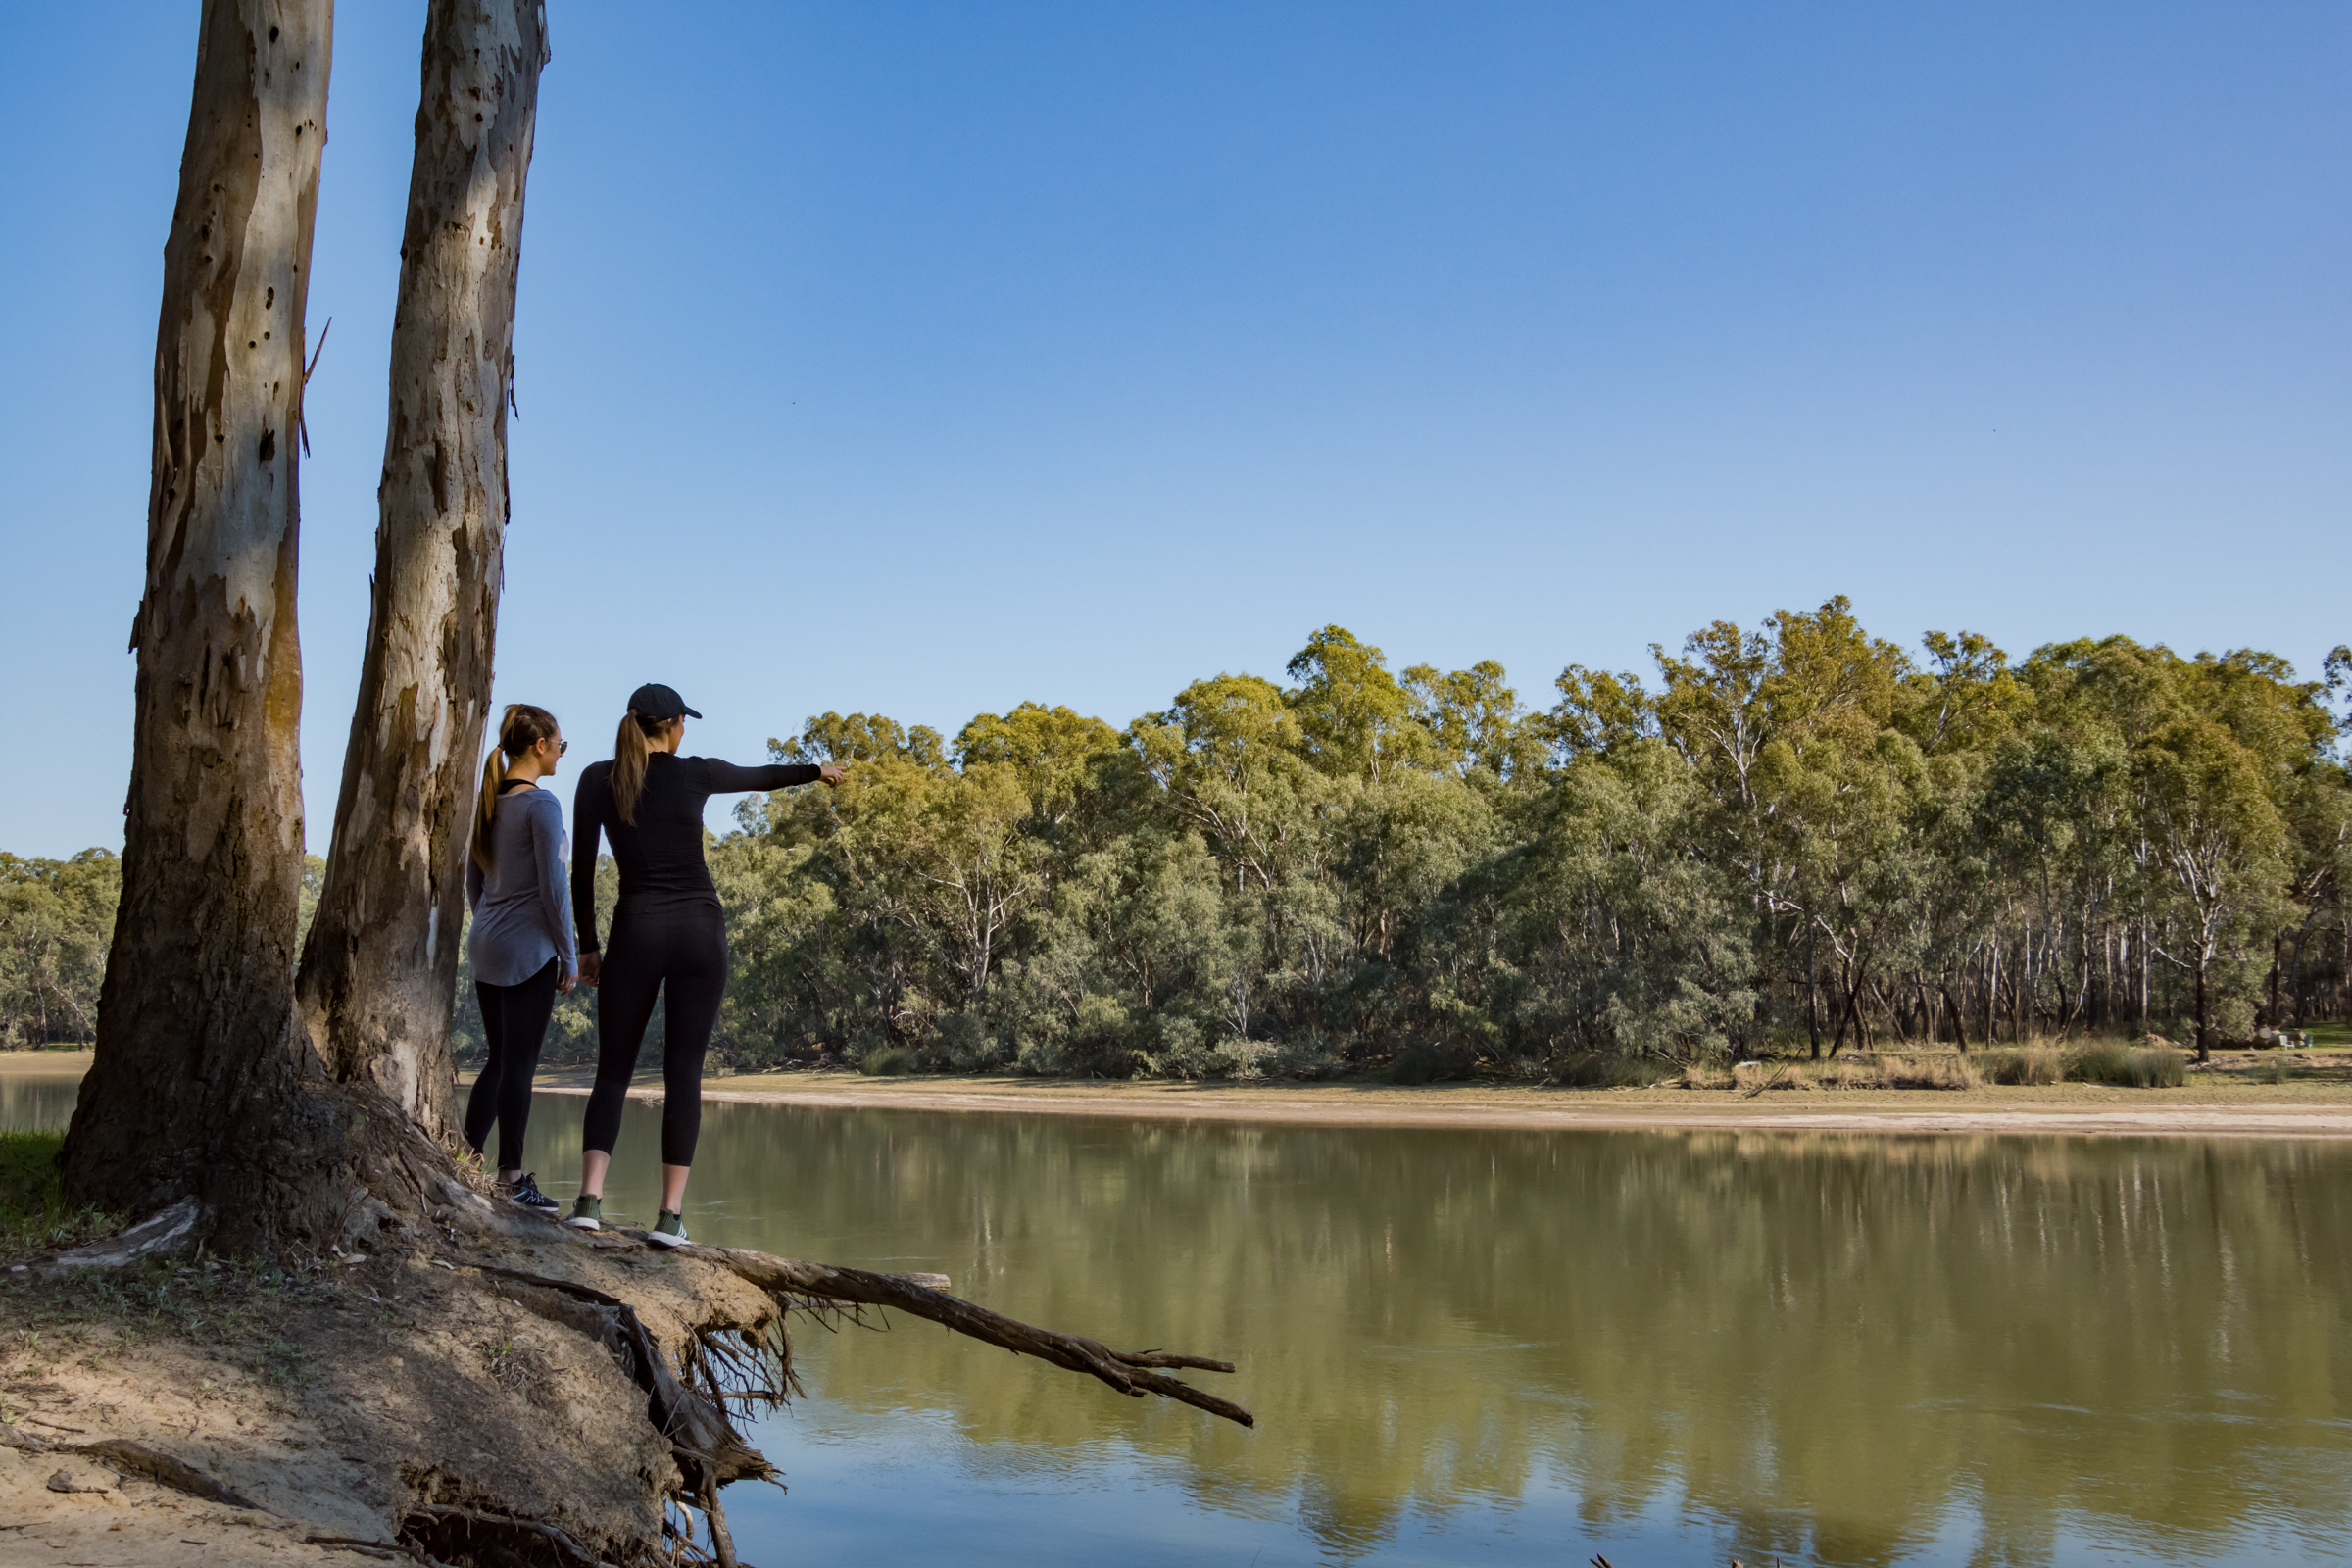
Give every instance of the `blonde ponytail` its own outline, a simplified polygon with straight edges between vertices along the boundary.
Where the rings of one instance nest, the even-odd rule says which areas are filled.
[[[494,850],[490,834],[501,790],[512,760],[521,757],[541,740],[555,738],[560,728],[552,713],[532,705],[513,704],[504,709],[495,749],[485,760],[481,787],[469,845],[472,860],[486,873],[494,867]]]
[[[495,748],[485,760],[470,847],[472,860],[486,873],[493,868],[493,854],[489,834],[497,804],[499,789],[505,778],[507,763],[503,751]]]
[[[651,751],[649,739],[662,727],[661,720],[649,724],[632,708],[619,723],[609,782],[617,815],[623,823],[634,825],[634,810],[642,793]]]

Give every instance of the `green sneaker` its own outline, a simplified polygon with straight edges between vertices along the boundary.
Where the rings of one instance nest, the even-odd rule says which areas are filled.
[[[689,1238],[685,1230],[681,1214],[663,1208],[659,1211],[656,1225],[648,1234],[647,1240],[654,1245],[668,1249],[675,1249],[689,1244]]]
[[[571,1215],[565,1222],[569,1227],[592,1230],[601,1230],[601,1196],[582,1195],[576,1198]]]

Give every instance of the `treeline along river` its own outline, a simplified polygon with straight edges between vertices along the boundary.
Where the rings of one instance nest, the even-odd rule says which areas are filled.
[[[2121,637],[2050,645],[2018,662],[1978,636],[1932,634],[1913,652],[1871,636],[1837,600],[1749,628],[1715,622],[1638,674],[1566,668],[1546,709],[1524,704],[1498,665],[1402,668],[1336,625],[1313,634],[1277,680],[1219,673],[1122,728],[1039,703],[976,717],[953,738],[877,715],[825,713],[770,747],[779,759],[855,762],[844,787],[749,801],[710,858],[728,910],[734,972],[718,1049],[741,1066],[829,1058],[870,1066],[1240,1077],[1386,1059],[1404,1078],[1642,1055],[1666,1059],[1902,1040],[1980,1044],[2067,1030],[2156,1030],[2216,1042],[2346,1013],[2352,800],[2334,707],[2352,657],[2339,650],[2319,682],[2257,651],[2186,658]],[[0,859],[0,1031],[21,1042],[87,1039],[112,906],[109,856],[65,862]],[[551,1057],[593,1054],[593,1004],[582,993],[561,1008]],[[461,986],[461,1037],[477,1035]]]
[[[1332,1129],[711,1104],[693,1193],[696,1238],[875,1268],[946,1271],[957,1292],[1032,1322],[1082,1327],[1127,1348],[1162,1345],[1236,1357],[1237,1376],[1209,1379],[1256,1411],[1251,1433],[1163,1403],[1142,1403],[916,1323],[795,1332],[808,1396],[758,1435],[792,1489],[733,1488],[728,1505],[749,1559],[1074,1563],[1585,1562],[1988,1563],[2339,1561],[2352,1531],[2352,1146],[2316,1142]],[[542,1172],[575,1165],[579,1101],[546,1097],[534,1121]],[[0,1077],[9,1122],[63,1121],[73,1088]],[[607,1203],[643,1221],[656,1200],[650,1160],[620,1161]],[[651,1149],[656,1110],[635,1105],[622,1148]]]

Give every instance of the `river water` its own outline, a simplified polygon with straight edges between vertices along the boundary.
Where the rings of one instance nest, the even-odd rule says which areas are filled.
[[[2351,1553],[2352,1148],[2323,1143],[1759,1134],[1394,1131],[711,1104],[688,1213],[695,1238],[866,1268],[948,1272],[957,1293],[1039,1325],[1238,1361],[1239,1375],[1190,1374],[1256,1411],[1254,1433],[901,1320],[886,1333],[795,1326],[805,1399],[753,1434],[790,1485],[729,1492],[738,1542],[751,1561],[1003,1564],[1545,1563],[1927,1563],[2341,1561]],[[651,1217],[658,1111],[631,1106],[607,1210]],[[543,1187],[568,1200],[581,1100],[541,1096],[531,1139]],[[73,1088],[0,1077],[0,1125],[63,1124]]]

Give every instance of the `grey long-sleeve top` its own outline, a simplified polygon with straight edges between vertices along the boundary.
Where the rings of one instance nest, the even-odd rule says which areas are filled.
[[[576,974],[578,961],[568,898],[564,820],[559,797],[543,787],[510,789],[498,799],[489,834],[493,864],[487,875],[468,854],[466,889],[473,914],[468,939],[468,956],[475,981],[500,986],[517,984],[537,973],[552,958],[561,959],[560,975]]]

